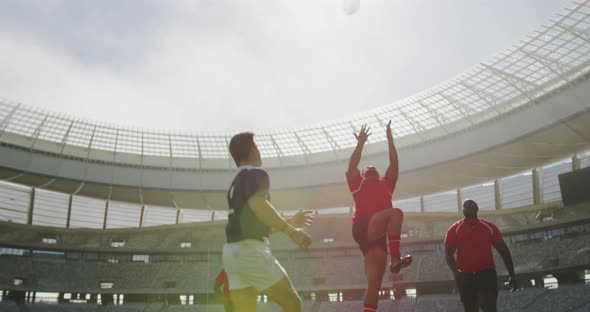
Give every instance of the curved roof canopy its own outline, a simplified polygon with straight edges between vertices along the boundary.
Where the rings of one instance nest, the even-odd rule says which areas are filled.
[[[590,3],[585,1],[575,3],[573,8],[567,9],[548,25],[542,27],[511,48],[500,52],[495,56],[468,70],[456,77],[413,96],[385,106],[347,118],[323,123],[313,127],[258,133],[257,138],[263,157],[279,158],[342,150],[354,146],[355,141],[351,133],[365,123],[375,128],[383,126],[392,117],[395,137],[414,137],[417,142],[424,141],[464,129],[491,119],[518,108],[558,88],[572,83],[577,78],[587,73],[590,65]],[[227,146],[232,134],[226,133],[189,133],[143,129],[135,129],[48,112],[19,104],[2,101],[0,105],[0,137],[4,132],[30,137],[34,142],[42,140],[97,150],[151,156],[179,158],[224,159],[229,158]],[[371,138],[370,144],[385,141],[384,133],[378,131]]]

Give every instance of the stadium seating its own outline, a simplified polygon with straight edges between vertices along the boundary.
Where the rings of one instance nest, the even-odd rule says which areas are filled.
[[[11,287],[14,278],[24,278],[29,285],[58,292],[77,292],[96,293],[100,282],[113,282],[116,290],[149,293],[163,290],[167,292],[188,293],[195,292],[209,292],[213,288],[214,280],[222,265],[219,253],[208,255],[204,258],[171,254],[148,263],[132,262],[109,263],[105,261],[97,261],[29,256],[0,256],[0,286]],[[345,252],[330,250],[315,252],[278,253],[278,257],[299,290],[357,289],[363,289],[366,283],[363,271],[362,258],[356,248]],[[510,246],[517,272],[522,273],[561,268],[575,267],[590,264],[590,235],[568,235],[547,239],[538,239],[515,243]],[[402,282],[418,282],[449,281],[453,279],[445,263],[443,248],[439,243],[431,247],[413,251],[406,249],[402,251],[412,253],[415,258],[413,265],[402,272]],[[499,254],[495,253],[498,275],[505,275],[506,271]]]
[[[97,308],[97,305],[83,304],[25,304],[24,309],[29,312],[95,312]],[[23,309],[20,310],[23,311]]]
[[[579,284],[560,287],[552,290],[533,288],[522,289],[516,292],[501,291],[498,300],[498,311],[541,312],[559,312],[563,311],[574,312],[590,311],[590,286],[585,284]],[[7,302],[0,302],[0,311],[5,312],[67,312],[71,311],[94,312],[198,312],[202,311],[213,312],[224,312],[223,306],[218,304],[206,305],[202,304],[188,305],[168,305],[156,303],[146,304],[103,305],[87,304],[26,304],[20,307],[13,303]],[[464,311],[457,294],[448,295],[430,295],[420,296],[416,298],[408,297],[396,300],[380,300],[378,312],[460,312]],[[361,311],[363,303],[358,301],[332,302],[325,302],[303,301],[303,312],[326,312]],[[275,303],[265,303],[258,306],[258,312],[280,312],[280,308]]]
[[[500,292],[498,299],[498,311],[523,311],[530,303],[535,301],[538,298],[543,296],[548,290],[541,288],[524,288],[526,289],[521,289],[515,292]]]
[[[415,311],[419,311],[441,312],[450,311],[459,311],[462,307],[458,295],[432,295],[419,297],[416,303]]]
[[[528,311],[540,311],[544,310],[551,311],[569,311],[590,305],[590,286],[586,285],[576,285],[574,286],[563,286],[556,289],[544,291],[542,296],[539,296],[527,304],[523,306],[523,310]]]
[[[379,303],[379,307],[378,312],[412,312],[416,311],[416,298],[403,298],[400,300],[384,300]]]
[[[0,304],[0,311],[5,312],[20,312],[20,310],[16,303],[9,301],[1,301]]]
[[[16,243],[33,248],[43,248],[48,246],[42,243],[42,238],[48,235],[58,239],[53,248],[69,248],[74,247],[81,250],[108,251],[152,252],[161,251],[169,252],[188,251],[179,247],[179,242],[193,242],[189,250],[195,252],[207,252],[211,250],[220,250],[225,240],[224,229],[225,221],[214,221],[189,224],[167,225],[142,228],[113,229],[71,229],[40,227],[0,221],[0,244],[12,244]],[[351,236],[351,217],[348,213],[334,215],[317,215],[313,226],[307,230],[314,240],[312,248],[326,248],[357,247]],[[458,213],[447,212],[426,214],[418,213],[406,213],[403,232],[410,235],[402,243],[427,240],[441,241],[449,226],[461,217]],[[539,210],[557,205],[553,203],[535,206],[512,209],[498,213],[494,211],[482,213],[484,218],[496,223],[503,232],[531,227],[538,224],[535,217]],[[284,235],[279,233],[271,237],[272,249],[276,251],[293,250],[297,247]],[[570,209],[562,213],[565,219],[586,216],[587,206],[579,209]],[[125,245],[114,250],[110,245],[112,240],[125,240]],[[323,238],[334,238],[334,241],[328,244],[323,242]],[[560,220],[555,220],[547,224],[555,223]]]
[[[331,312],[352,311],[362,311],[363,307],[363,303],[360,301],[351,301],[349,302],[323,302],[321,303],[319,311],[326,312]]]

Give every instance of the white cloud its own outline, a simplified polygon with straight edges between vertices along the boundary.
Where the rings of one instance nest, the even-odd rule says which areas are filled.
[[[27,104],[92,119],[143,127],[230,131],[248,129],[283,129],[345,116],[388,103],[421,90],[453,75],[514,41],[520,34],[506,33],[519,18],[502,17],[509,21],[495,26],[498,16],[485,17],[489,8],[468,6],[461,0],[458,7],[437,3],[381,1],[361,1],[361,10],[351,17],[341,11],[339,0],[311,1],[198,1],[184,0],[171,2],[155,2],[148,6],[107,16],[105,8],[84,7],[80,29],[73,29],[68,24],[51,32],[43,30],[46,20],[40,18],[40,25],[20,24],[16,20],[0,34],[0,96]],[[56,1],[29,15],[49,13],[57,24],[71,2]],[[535,27],[529,23],[539,17],[519,22],[523,33]],[[145,31],[136,23],[142,19],[146,15]],[[563,5],[563,1],[554,1],[550,10]],[[157,16],[153,10],[167,11]],[[32,17],[27,23],[36,23]]]

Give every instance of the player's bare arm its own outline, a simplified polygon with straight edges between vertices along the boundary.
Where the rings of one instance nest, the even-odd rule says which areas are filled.
[[[386,135],[388,143],[389,165],[387,169],[385,174],[389,179],[395,183],[397,181],[399,173],[399,165],[397,149],[396,149],[392,132],[391,127],[391,121],[390,119],[386,127]]]
[[[266,225],[272,228],[277,229],[287,234],[296,244],[302,248],[307,248],[311,243],[311,237],[303,231],[295,228],[279,215],[277,211],[267,199],[265,194],[261,193],[257,193],[248,200],[248,203],[258,218]]]
[[[457,248],[456,245],[452,244],[445,244],[445,259],[448,266],[451,270],[455,278],[457,278],[459,272],[457,267],[455,258],[454,256]]]
[[[371,128],[364,124],[358,134],[354,132],[354,135],[357,141],[357,144],[353,152],[349,161],[348,173],[351,175],[360,175],[360,170],[359,172],[358,166],[360,163],[363,148],[368,138],[371,134],[370,129]]]
[[[516,290],[518,286],[517,285],[512,257],[509,249],[503,240],[498,243],[493,245],[498,252],[501,256],[509,274],[509,279],[508,283],[512,291]]]

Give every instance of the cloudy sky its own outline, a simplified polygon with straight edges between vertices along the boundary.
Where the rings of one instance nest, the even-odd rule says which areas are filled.
[[[565,0],[361,0],[360,10],[354,15],[346,15],[339,0],[15,0],[0,0],[0,98],[84,118],[140,127],[155,128],[227,131],[296,128],[346,116],[398,100],[454,76],[515,42],[548,20],[553,14],[570,3]]]

